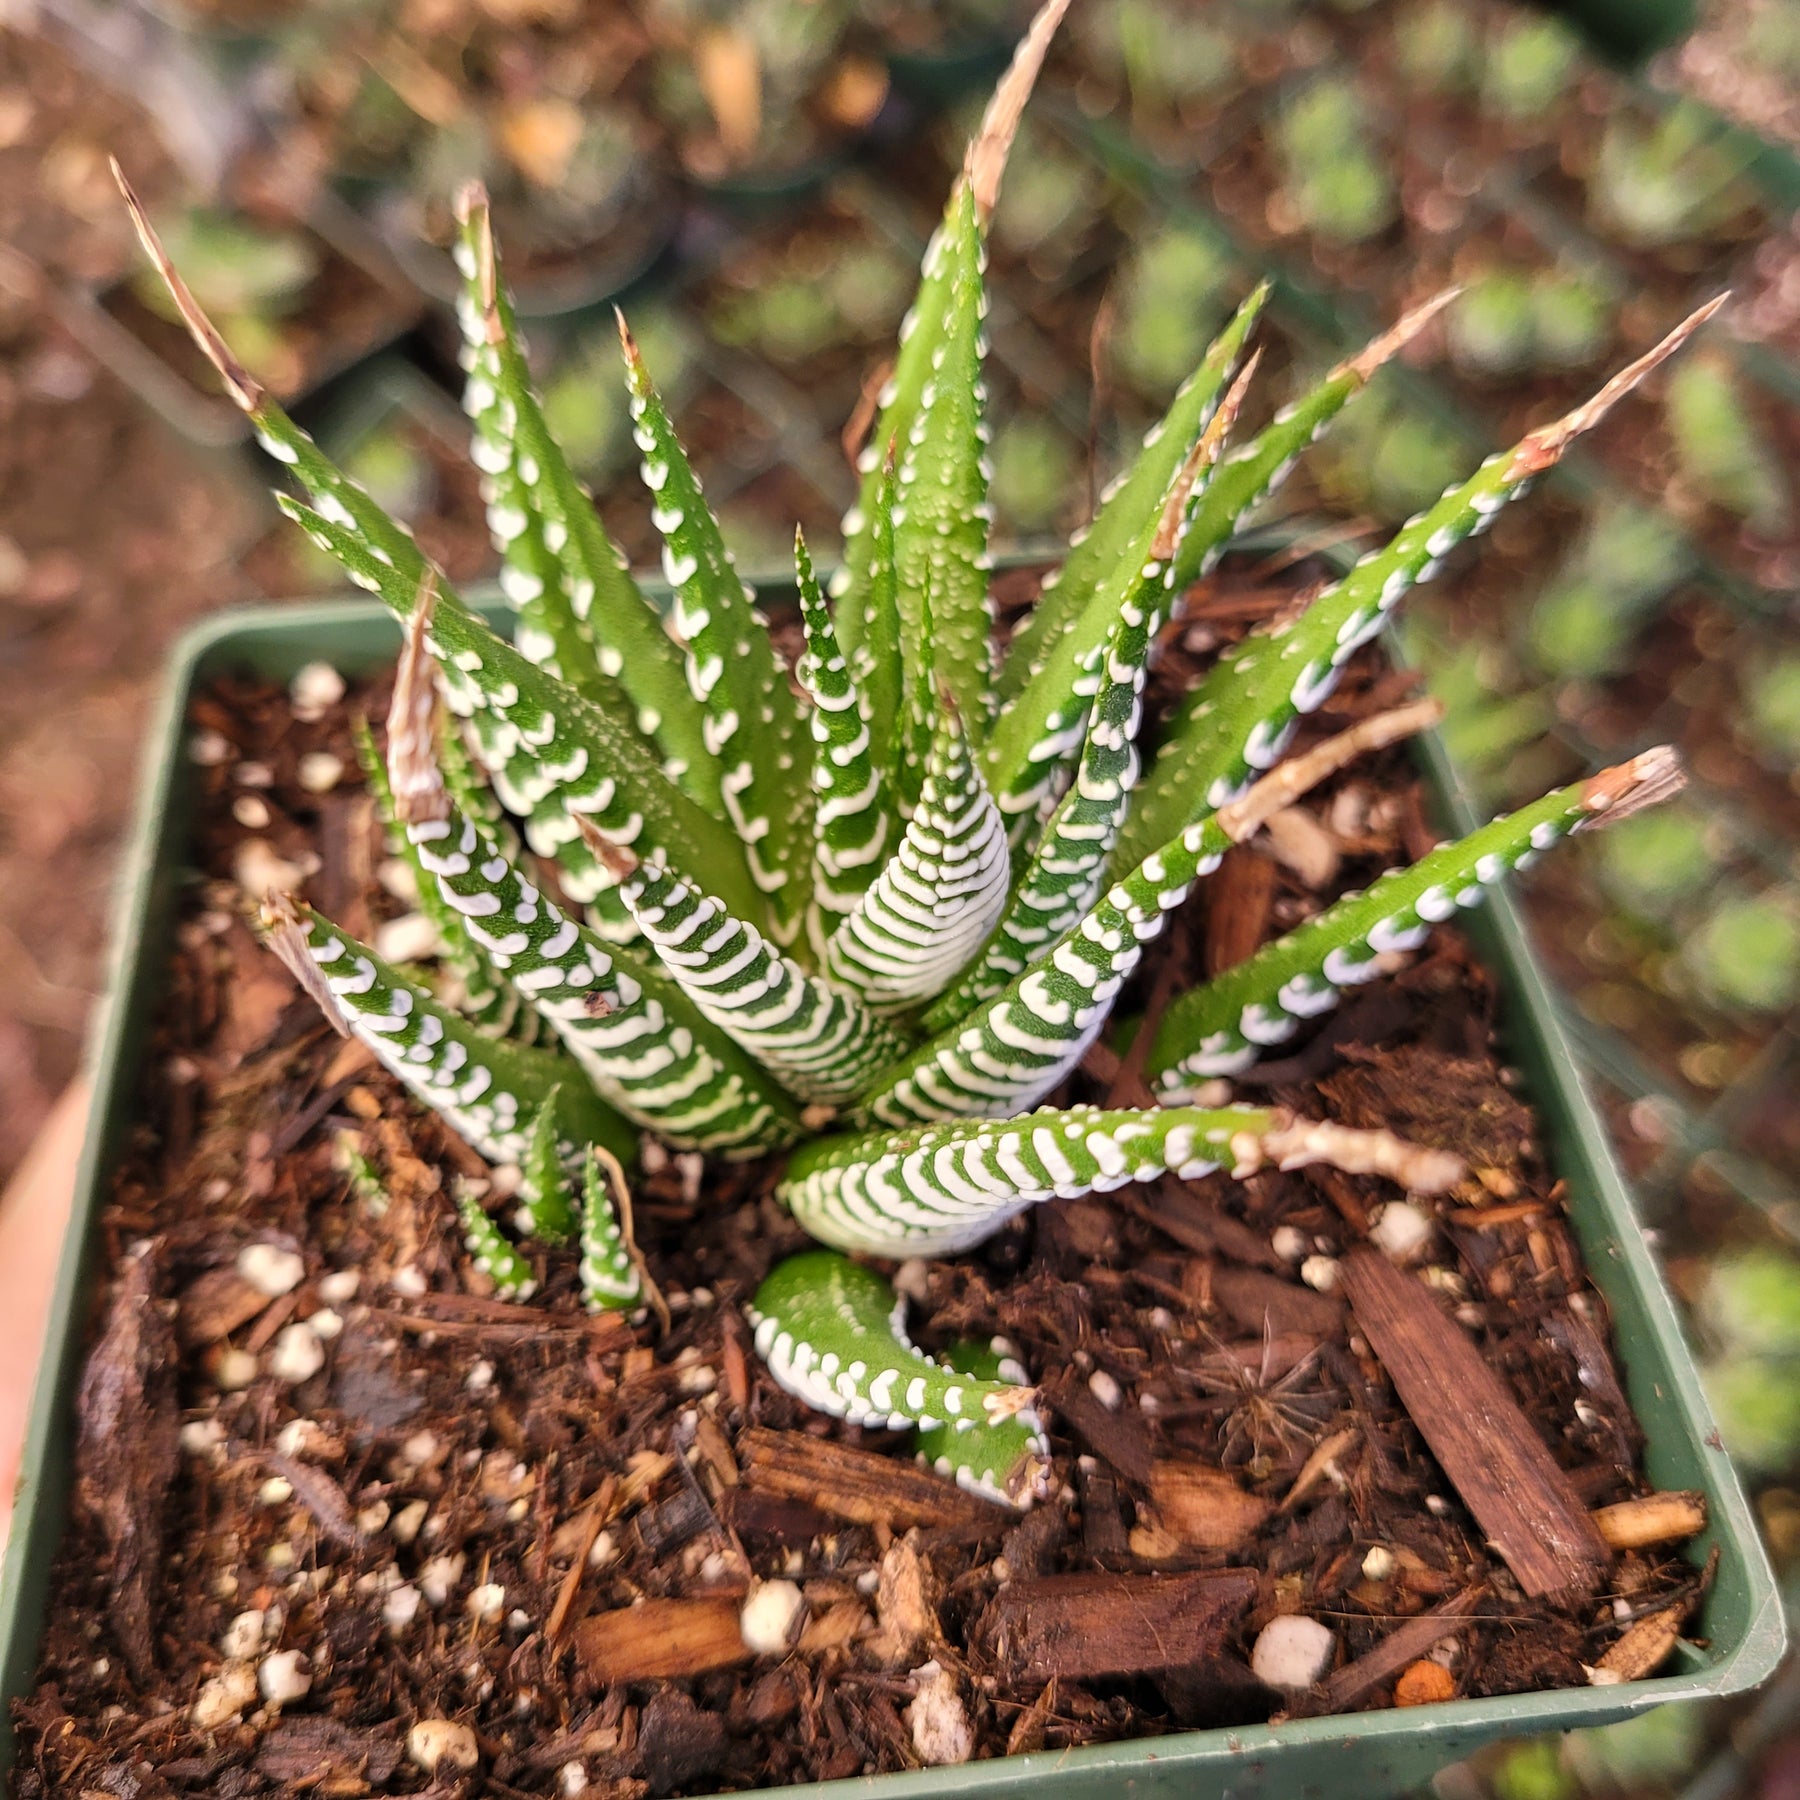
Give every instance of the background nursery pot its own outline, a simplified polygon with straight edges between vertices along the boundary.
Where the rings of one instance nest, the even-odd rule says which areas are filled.
[[[899,1800],[930,1795],[1096,1797],[1124,1792],[1212,1800],[1406,1792],[1452,1761],[1501,1736],[1610,1723],[1662,1703],[1737,1693],[1773,1672],[1786,1636],[1777,1590],[1744,1495],[1713,1429],[1672,1305],[1637,1226],[1599,1119],[1579,1085],[1549,991],[1505,892],[1466,926],[1505,985],[1508,1053],[1524,1074],[1592,1277],[1609,1304],[1631,1400],[1645,1433],[1644,1470],[1658,1488],[1705,1490],[1711,1526],[1688,1550],[1697,1561],[1717,1552],[1717,1575],[1694,1633],[1707,1647],[1679,1646],[1673,1673],[1639,1682],[1178,1735],[826,1785]],[[9,1551],[0,1574],[0,1697],[7,1706],[27,1689],[38,1653],[53,1557],[65,1522],[71,1474],[71,1402],[86,1344],[96,1227],[137,1098],[139,1063],[164,974],[168,928],[186,868],[197,773],[185,753],[189,701],[210,681],[231,671],[281,681],[321,656],[351,676],[392,661],[399,630],[380,606],[351,602],[221,615],[190,634],[176,651],[158,720],[120,901],[109,1002],[93,1044],[93,1105],[30,1423]],[[1419,749],[1442,827],[1466,831],[1475,816],[1441,745],[1427,738]],[[483,613],[504,631],[511,615],[492,602]],[[10,1730],[0,1726],[0,1767],[10,1758]]]

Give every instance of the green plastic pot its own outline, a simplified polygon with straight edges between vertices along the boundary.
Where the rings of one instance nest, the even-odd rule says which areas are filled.
[[[1715,1698],[1753,1688],[1774,1670],[1785,1646],[1782,1607],[1749,1507],[1715,1432],[1674,1309],[1637,1225],[1600,1121],[1582,1090],[1550,993],[1509,898],[1499,894],[1470,927],[1505,988],[1508,1053],[1524,1074],[1591,1273],[1610,1305],[1629,1394],[1646,1434],[1646,1471],[1661,1488],[1705,1490],[1712,1524],[1687,1552],[1698,1563],[1717,1550],[1718,1570],[1695,1634],[1707,1648],[1681,1645],[1673,1672],[1637,1683],[1200,1732],[839,1783],[811,1791],[875,1800],[957,1795],[977,1800],[1100,1800],[1123,1794],[1202,1800],[1288,1800],[1353,1794],[1364,1800],[1409,1792],[1443,1767],[1502,1737],[1605,1725],[1668,1702]],[[231,671],[282,681],[321,656],[351,676],[375,670],[396,656],[399,631],[384,610],[361,601],[229,612],[189,633],[176,650],[152,733],[137,826],[127,853],[106,1005],[92,1040],[93,1103],[28,1431],[11,1539],[0,1587],[0,1735],[14,1698],[27,1691],[40,1646],[51,1566],[68,1508],[73,1438],[71,1408],[96,1294],[96,1227],[137,1099],[141,1061],[165,972],[171,925],[186,872],[197,775],[185,752],[189,700],[210,681]],[[1419,748],[1443,827],[1462,830],[1474,823],[1465,792],[1435,739]],[[503,622],[504,606],[488,602],[489,617]]]

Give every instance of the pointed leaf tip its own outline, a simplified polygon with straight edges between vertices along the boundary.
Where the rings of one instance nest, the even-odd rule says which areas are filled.
[[[1648,351],[1609,379],[1599,391],[1560,419],[1527,435],[1517,446],[1506,476],[1515,482],[1554,466],[1574,439],[1600,423],[1611,409],[1690,339],[1732,296],[1728,289],[1694,311]]]
[[[1602,771],[1588,780],[1582,796],[1583,809],[1591,815],[1589,825],[1610,824],[1673,797],[1686,786],[1686,775],[1678,752],[1670,746],[1659,744],[1625,762]]]
[[[263,404],[264,389],[235,357],[172,263],[140,200],[116,156],[109,159],[112,173],[142,246],[167,287],[185,326],[199,349],[218,372],[233,403],[251,415]]]
[[[1011,64],[998,85],[965,158],[964,173],[983,223],[992,217],[1008,156],[1025,106],[1043,64],[1051,40],[1069,4],[1069,0],[1046,0],[1017,46]]]
[[[349,1019],[309,951],[307,934],[293,896],[283,893],[266,896],[258,910],[258,928],[266,944],[287,969],[300,988],[314,1001],[329,1024],[344,1038],[352,1035]]]
[[[1262,358],[1260,346],[1248,358],[1190,452],[1171,489],[1150,554],[1155,560],[1167,563],[1179,546],[1190,497],[1202,473],[1216,464],[1236,421]]]
[[[1337,365],[1327,376],[1327,381],[1349,376],[1365,383],[1463,293],[1462,284],[1453,284],[1408,311],[1391,327],[1354,356]]]

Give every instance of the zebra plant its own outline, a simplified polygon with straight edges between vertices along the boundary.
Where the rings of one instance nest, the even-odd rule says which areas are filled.
[[[775,1379],[812,1406],[869,1424],[919,1428],[931,1463],[982,1493],[1025,1502],[1042,1467],[1043,1438],[1023,1370],[979,1348],[941,1363],[908,1344],[889,1284],[858,1262],[957,1253],[1034,1204],[1142,1180],[1324,1161],[1435,1193],[1461,1178],[1452,1155],[1264,1106],[1219,1103],[1219,1085],[1555,841],[1666,796],[1681,778],[1666,749],[1556,792],[1342,901],[1168,1008],[1141,1053],[1152,1105],[1034,1111],[1077,1067],[1169,912],[1266,818],[1352,757],[1418,726],[1419,708],[1380,717],[1283,763],[1297,720],[1327,699],[1347,661],[1461,540],[1481,530],[1710,314],[1709,306],[1572,413],[1489,460],[1308,604],[1225,654],[1178,709],[1147,772],[1137,746],[1147,666],[1161,635],[1247,513],[1449,295],[1421,308],[1239,443],[1231,438],[1256,357],[1245,353],[1268,287],[1246,298],[1103,502],[1003,654],[993,641],[983,386],[984,244],[1009,144],[1064,0],[1050,0],[1003,79],[932,240],[845,523],[846,557],[824,590],[796,540],[802,654],[790,672],[735,565],[649,372],[620,321],[626,383],[666,585],[638,587],[543,420],[479,191],[462,195],[458,244],[468,409],[514,633],[497,635],[232,358],[130,204],[184,318],[296,489],[281,507],[407,626],[379,784],[474,1012],[466,1017],[293,898],[264,909],[267,938],[325,1010],[487,1157],[522,1170],[522,1232],[576,1243],[591,1304],[634,1305],[639,1287],[627,1226],[612,1206],[640,1137],[725,1158],[784,1157],[777,1196],[825,1247],[777,1267],[751,1302],[756,1342]],[[463,1199],[472,1251],[500,1291],[526,1293],[534,1265],[475,1199]],[[550,1047],[521,1039],[514,1011],[542,1020]],[[522,844],[554,870],[554,896],[527,865]]]

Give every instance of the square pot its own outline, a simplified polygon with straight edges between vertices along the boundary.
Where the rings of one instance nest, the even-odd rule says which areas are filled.
[[[1606,1725],[1664,1703],[1742,1693],[1772,1673],[1785,1647],[1784,1615],[1752,1513],[1713,1427],[1672,1304],[1639,1229],[1601,1123],[1580,1085],[1551,994],[1504,892],[1466,925],[1505,986],[1507,1046],[1540,1118],[1552,1166],[1569,1185],[1570,1215],[1592,1278],[1608,1300],[1630,1399],[1646,1434],[1645,1469],[1658,1488],[1704,1490],[1711,1524],[1687,1552],[1697,1562],[1717,1550],[1718,1570],[1697,1629],[1708,1648],[1679,1645],[1673,1672],[1632,1683],[1196,1732],[825,1785],[826,1789],[891,1800],[957,1795],[992,1800],[1093,1800],[1122,1793],[1199,1800],[1303,1800],[1304,1796],[1405,1794],[1444,1766],[1503,1736]],[[399,629],[380,606],[359,601],[224,613],[191,632],[177,648],[152,732],[136,829],[127,853],[107,1000],[92,1041],[93,1105],[32,1408],[9,1551],[0,1574],[0,1702],[25,1693],[36,1663],[53,1557],[66,1517],[71,1477],[71,1411],[94,1294],[93,1238],[136,1097],[140,1057],[163,980],[166,936],[181,887],[197,781],[185,752],[188,702],[210,680],[231,670],[282,681],[321,656],[350,676],[371,671],[396,657]],[[1461,832],[1475,823],[1459,780],[1434,738],[1419,748],[1442,826]],[[6,1714],[0,1712],[0,1765],[11,1756]],[[490,600],[483,610],[504,630],[507,609]]]

